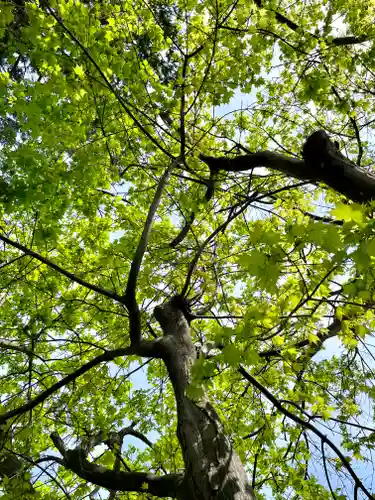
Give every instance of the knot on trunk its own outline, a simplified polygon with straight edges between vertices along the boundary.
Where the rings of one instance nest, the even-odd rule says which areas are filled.
[[[158,321],[163,330],[164,335],[173,335],[175,331],[180,329],[182,326],[184,329],[189,329],[190,322],[193,318],[188,300],[180,295],[176,295],[170,299],[167,303],[155,307],[154,312],[155,319]]]
[[[305,163],[311,168],[316,170],[318,168],[326,168],[332,165],[335,159],[343,159],[347,161],[339,151],[339,145],[337,141],[331,141],[327,133],[323,130],[318,130],[309,136],[304,144],[302,153]]]

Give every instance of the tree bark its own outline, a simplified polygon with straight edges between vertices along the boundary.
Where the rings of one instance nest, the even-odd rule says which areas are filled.
[[[260,166],[281,172],[289,176],[316,184],[322,182],[347,198],[355,202],[364,203],[375,199],[375,175],[364,170],[341,154],[336,144],[332,142],[326,132],[322,130],[318,130],[308,137],[303,147],[303,160],[270,151],[262,151],[230,158],[224,157],[213,157],[200,155],[200,159],[208,165],[212,174],[219,171],[238,172],[252,169]]]
[[[174,297],[162,306],[157,306],[154,313],[162,328],[164,334],[163,343],[163,359],[168,371],[175,395],[177,408],[177,436],[181,446],[185,467],[185,477],[183,487],[178,495],[179,500],[255,500],[255,496],[248,482],[244,468],[238,456],[234,450],[230,438],[226,435],[224,427],[217,413],[205,395],[198,401],[194,401],[185,394],[191,378],[191,368],[196,358],[196,350],[191,340],[190,327],[184,309],[183,301],[178,297]]]

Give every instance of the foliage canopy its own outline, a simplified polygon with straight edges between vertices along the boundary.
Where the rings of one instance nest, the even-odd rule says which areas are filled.
[[[27,498],[106,498],[104,489],[84,480],[63,465],[49,434],[58,433],[68,449],[93,436],[91,461],[109,468],[162,474],[182,472],[184,463],[176,432],[175,398],[163,361],[127,352],[132,327],[126,293],[136,255],[140,255],[135,295],[143,337],[150,340],[163,334],[152,309],[183,290],[192,301],[192,312],[203,317],[192,322],[192,338],[198,353],[188,394],[194,400],[206,390],[248,472],[258,498],[326,499],[371,498],[375,426],[373,422],[374,386],[375,227],[373,202],[355,203],[322,182],[312,182],[307,168],[305,181],[261,164],[241,171],[211,169],[199,156],[230,157],[268,150],[299,160],[304,141],[314,130],[325,129],[336,142],[342,154],[371,174],[374,162],[375,2],[368,0],[314,0],[293,3],[269,0],[130,0],[14,2],[0,1],[0,238],[2,242],[0,328],[2,457],[22,460],[22,471],[12,478],[6,474],[0,456],[1,490],[4,499]],[[163,175],[165,182],[144,255],[138,254],[151,209]],[[111,498],[151,498],[146,482],[137,492],[110,492]],[[125,427],[123,446],[110,437]]]

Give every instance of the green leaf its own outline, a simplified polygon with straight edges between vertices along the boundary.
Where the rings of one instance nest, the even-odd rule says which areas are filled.
[[[313,333],[309,333],[308,338],[310,344],[316,344],[320,342],[320,340],[319,336]]]
[[[251,365],[255,365],[259,363],[261,358],[260,357],[257,351],[253,349],[248,349],[243,357],[247,364]]]
[[[356,204],[351,204],[351,205],[343,203],[337,203],[335,209],[331,210],[331,214],[338,219],[346,221],[353,221],[359,223],[363,223],[363,213],[360,206]]]
[[[74,69],[75,74],[77,74],[80,79],[84,79],[85,75],[85,71],[83,67],[79,65],[75,66]],[[82,88],[81,90],[83,90]]]
[[[274,345],[279,346],[283,345],[285,343],[285,339],[284,337],[280,335],[277,335],[272,338],[272,343],[273,341]]]
[[[241,352],[235,345],[231,344],[230,345],[226,345],[222,350],[223,357],[225,362],[232,366],[235,366],[239,364],[241,360],[242,356]]]

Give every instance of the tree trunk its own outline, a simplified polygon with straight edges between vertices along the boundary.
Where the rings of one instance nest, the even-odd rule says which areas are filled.
[[[197,401],[191,400],[186,394],[186,389],[190,381],[190,375],[191,367],[196,358],[196,350],[191,340],[189,323],[187,319],[182,299],[174,296],[166,305],[155,307],[155,316],[163,330],[163,359],[167,368],[175,393],[177,409],[177,436],[181,446],[185,467],[185,479],[179,500],[255,500],[255,496],[248,482],[244,468],[238,456],[234,450],[230,439],[226,434],[222,423],[218,415],[206,396]]]

